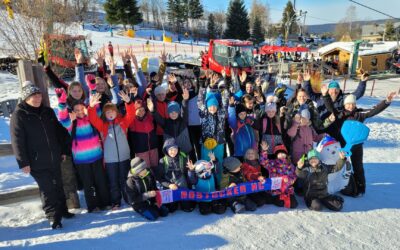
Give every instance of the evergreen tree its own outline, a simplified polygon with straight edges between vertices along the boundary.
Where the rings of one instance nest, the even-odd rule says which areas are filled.
[[[252,29],[252,39],[254,40],[255,44],[259,44],[265,40],[264,35],[265,34],[264,30],[262,26],[261,20],[257,17],[255,17],[254,22]]]
[[[169,21],[173,27],[174,27],[175,31],[179,33],[181,30],[182,24],[188,19],[187,2],[184,0],[168,0],[167,5],[167,9],[168,17]]]
[[[189,14],[189,18],[194,19],[200,19],[203,15],[204,12],[203,7],[200,1],[201,0],[189,0],[188,2]]]
[[[387,22],[386,20],[385,27],[385,40],[395,40],[395,30],[393,21],[389,20]]]
[[[106,20],[111,24],[123,24],[125,31],[126,29],[126,25],[131,25],[132,27],[137,24],[141,23],[143,20],[142,15],[143,14],[139,12],[139,8],[136,0],[106,0],[108,1],[104,4],[104,8],[106,12]]]
[[[215,39],[217,36],[217,32],[215,23],[215,19],[213,14],[210,14],[208,18],[208,26],[207,24],[208,32],[208,38],[211,39]]]
[[[247,11],[245,8],[243,0],[231,0],[228,10],[227,19],[227,23],[226,21],[227,27],[224,36],[225,38],[245,40],[250,38],[249,25],[249,20]]]

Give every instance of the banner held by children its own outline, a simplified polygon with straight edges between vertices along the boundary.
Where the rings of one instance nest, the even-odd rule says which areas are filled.
[[[158,206],[160,206],[163,204],[170,203],[178,201],[190,200],[195,201],[205,201],[223,199],[232,197],[245,195],[264,191],[279,190],[279,188],[283,194],[287,188],[289,184],[288,177],[283,175],[282,177],[270,178],[266,179],[264,183],[258,181],[248,182],[229,188],[220,191],[210,192],[199,192],[192,190],[187,189],[167,190],[157,191],[156,198]]]

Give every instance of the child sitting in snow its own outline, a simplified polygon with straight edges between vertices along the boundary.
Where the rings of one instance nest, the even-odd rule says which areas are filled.
[[[165,141],[163,149],[164,153],[164,157],[161,158],[157,169],[157,178],[165,190],[166,189],[176,190],[179,188],[189,188],[188,177],[188,170],[187,166],[188,162],[188,159],[185,153],[181,151],[174,138],[170,138]],[[181,209],[186,212],[190,212],[194,210],[195,206],[195,202],[191,201],[181,201],[167,204],[168,209],[171,213],[177,210],[180,204]]]
[[[256,150],[251,148],[246,151],[243,163],[242,165],[243,173],[247,181],[251,182],[252,181],[260,181],[261,183],[265,183],[265,179],[261,172],[261,166],[259,163],[258,154]],[[264,192],[260,192],[256,193],[253,193],[248,195],[249,198],[256,203],[258,207],[263,206],[266,202],[266,193]]]
[[[343,199],[339,196],[333,195],[329,195],[327,186],[328,180],[328,174],[332,172],[336,172],[341,170],[345,163],[345,156],[343,152],[339,152],[340,158],[335,165],[328,166],[320,162],[319,158],[320,158],[318,151],[313,149],[308,152],[307,157],[308,161],[306,164],[304,158],[302,158],[298,161],[297,166],[296,173],[299,178],[303,179],[305,185],[304,195],[304,199],[306,204],[309,209],[317,211],[321,210],[323,205],[329,209],[335,211],[340,211],[343,206]]]
[[[267,199],[268,201],[277,206],[282,207],[289,202],[290,204],[290,208],[297,208],[298,203],[294,195],[294,190],[292,186],[297,178],[295,172],[295,166],[293,165],[288,157],[288,153],[286,148],[283,144],[275,146],[274,152],[276,159],[272,160],[268,159],[268,148],[269,146],[264,140],[261,144],[260,163],[264,168],[268,170],[269,178],[287,176],[290,185],[283,194],[280,190],[275,190],[271,191],[271,195]]]
[[[189,179],[195,190],[199,192],[214,192],[219,190],[219,184],[216,177],[215,168],[216,159],[214,155],[210,153],[209,157],[211,161],[200,160],[193,164],[190,160],[188,166],[189,170]],[[226,211],[226,207],[224,203],[220,200],[219,200],[197,202],[199,206],[199,211],[202,215],[206,215],[211,213],[222,214]]]
[[[220,185],[221,189],[234,187],[242,183],[246,182],[243,172],[241,165],[242,166],[241,162],[237,158],[233,157],[228,157],[223,160],[223,166],[224,170],[222,178]],[[228,204],[231,208],[234,213],[241,213],[246,210],[251,211],[255,211],[257,208],[257,204],[252,201],[248,196],[245,195],[241,196],[229,198],[226,200]]]
[[[168,211],[167,207],[163,205],[159,208],[156,204],[156,193],[157,189],[155,177],[153,176],[152,172],[148,170],[146,162],[139,158],[140,157],[136,157],[130,162],[131,169],[130,169],[126,184],[126,190],[130,204],[135,211],[145,218],[152,221],[156,220],[160,216],[164,217],[168,215]]]

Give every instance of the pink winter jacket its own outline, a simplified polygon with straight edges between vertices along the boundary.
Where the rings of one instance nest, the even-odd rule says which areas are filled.
[[[293,139],[292,142],[292,162],[297,163],[301,156],[306,153],[313,148],[313,142],[317,142],[323,138],[325,134],[322,134],[318,135],[312,126],[300,126],[300,124],[295,122],[293,122],[293,124],[291,128],[287,131],[287,134]]]

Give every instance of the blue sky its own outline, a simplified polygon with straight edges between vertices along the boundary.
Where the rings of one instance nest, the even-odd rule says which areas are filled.
[[[356,14],[358,20],[367,20],[384,19],[387,17],[383,15],[355,4],[347,0],[296,0],[296,7],[299,11],[300,9],[308,11],[307,12],[306,24],[319,24],[337,22],[345,16],[346,9],[352,4],[356,6]],[[400,8],[400,0],[358,0],[356,1],[393,16],[400,18],[399,12]],[[260,0],[260,2],[268,4],[271,10],[270,12],[272,21],[278,23],[282,16],[282,12],[288,0]],[[218,10],[222,10],[226,11],[229,4],[229,0],[201,0],[206,9],[211,11]],[[249,11],[252,0],[244,0],[244,1]]]

